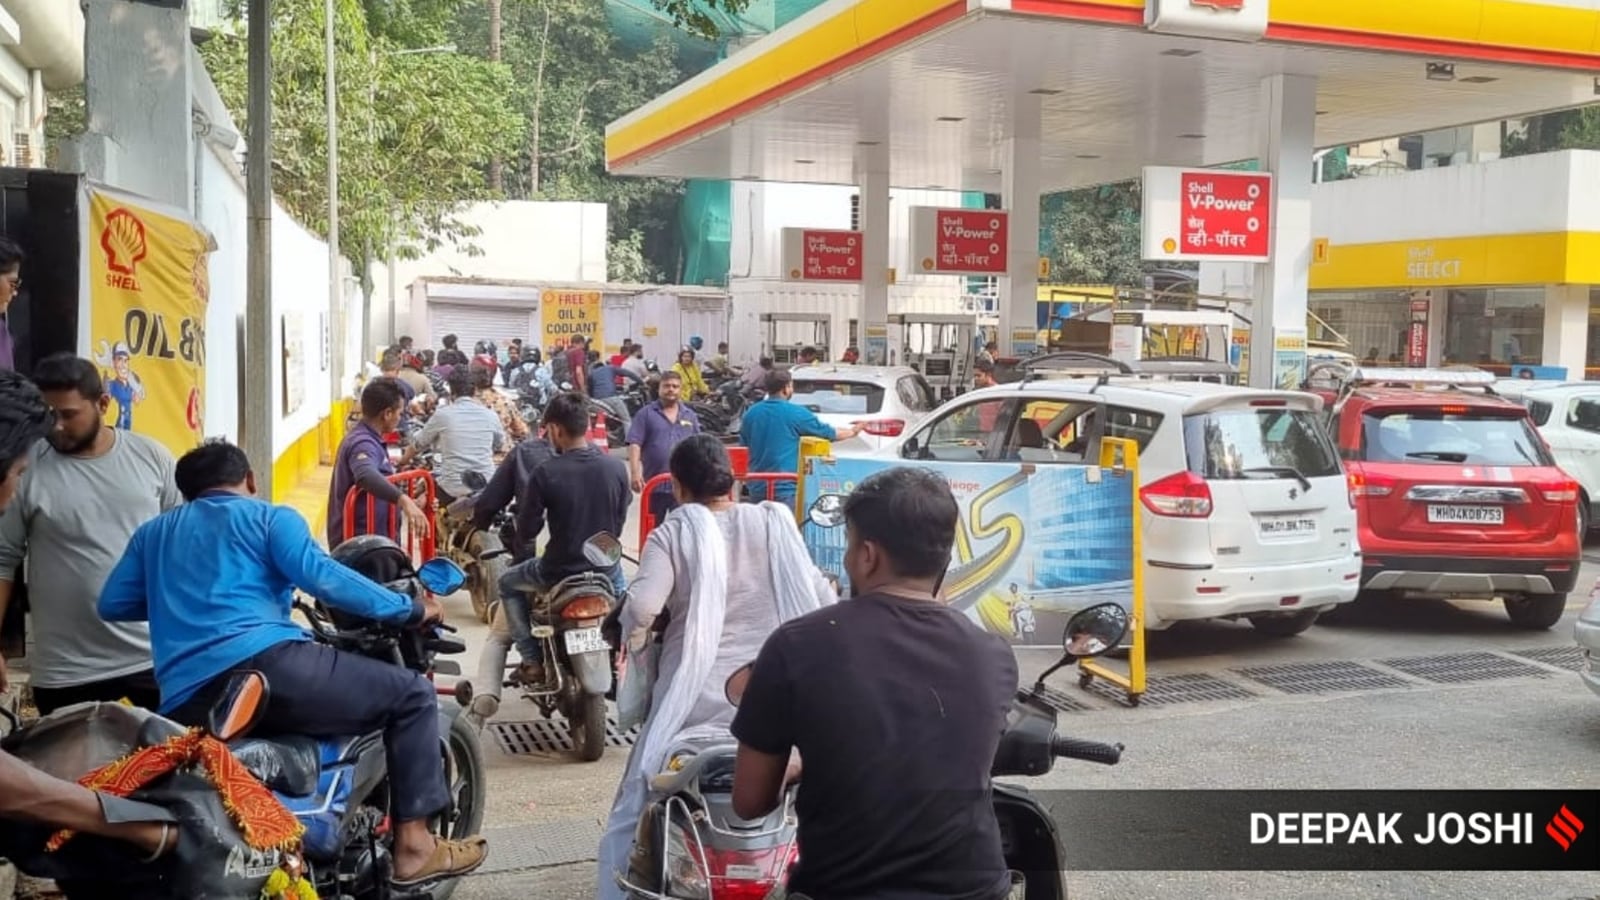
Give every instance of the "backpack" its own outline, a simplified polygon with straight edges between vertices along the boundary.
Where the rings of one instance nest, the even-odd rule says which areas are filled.
[[[552,379],[559,389],[563,383],[573,383],[573,374],[571,370],[570,362],[565,352],[553,354],[550,360],[550,371]]]

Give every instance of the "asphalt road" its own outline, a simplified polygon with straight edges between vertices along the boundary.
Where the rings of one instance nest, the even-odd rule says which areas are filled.
[[[1526,632],[1511,628],[1499,604],[1424,602],[1355,610],[1289,640],[1264,637],[1245,624],[1199,623],[1149,636],[1151,687],[1142,706],[1130,709],[1115,697],[1081,690],[1069,671],[1052,677],[1051,687],[1088,708],[1060,715],[1063,733],[1126,744],[1122,764],[1111,769],[1063,760],[1049,776],[1028,782],[1036,791],[1054,788],[1575,788],[1600,789],[1600,699],[1584,689],[1572,670],[1572,621],[1588,597],[1580,588],[1561,623],[1548,632]],[[491,788],[486,824],[496,838],[488,873],[470,878],[455,895],[462,900],[593,898],[595,870],[581,847],[552,865],[503,872],[538,849],[527,845],[542,840],[583,843],[607,813],[627,749],[619,746],[595,764],[574,763],[558,753],[506,755],[488,732],[484,733]],[[1233,873],[1095,872],[1091,860],[1069,860],[1068,886],[1074,898],[1436,898],[1489,896],[1535,900],[1600,900],[1600,875],[1529,873]],[[1046,650],[1022,650],[1018,657],[1029,678],[1054,661]],[[523,701],[512,699],[495,721],[538,720],[540,715]],[[1346,679],[1304,694],[1306,678]],[[1587,564],[1579,586],[1594,584],[1600,564]],[[1310,670],[1272,668],[1310,663],[1339,663]],[[475,649],[482,629],[465,629]]]

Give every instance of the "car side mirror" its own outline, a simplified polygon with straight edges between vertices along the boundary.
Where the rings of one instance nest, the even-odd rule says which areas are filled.
[[[211,736],[226,744],[249,733],[265,714],[270,694],[269,687],[263,672],[250,670],[236,672],[229,677],[222,694],[214,704],[207,717],[207,730]]]
[[[907,458],[917,458],[918,456],[920,447],[919,436],[913,436],[902,445],[902,457]]]

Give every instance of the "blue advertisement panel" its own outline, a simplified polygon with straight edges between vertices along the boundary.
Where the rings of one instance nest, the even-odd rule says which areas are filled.
[[[949,603],[983,627],[1018,645],[1058,646],[1067,620],[1079,608],[1114,601],[1131,610],[1133,559],[1132,479],[1128,474],[1090,466],[923,462],[947,478],[962,511],[944,591]],[[805,478],[804,495],[811,500],[801,528],[813,559],[824,572],[838,578],[847,597],[850,588],[843,564],[847,534],[842,515],[843,499],[868,476],[897,463],[863,458],[816,458]]]

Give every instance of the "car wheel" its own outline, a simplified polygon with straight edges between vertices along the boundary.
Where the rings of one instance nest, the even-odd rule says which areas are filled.
[[[1587,493],[1580,491],[1580,497],[1578,507],[1578,534],[1580,541],[1580,545],[1586,543],[1592,527],[1590,507],[1590,503]]]
[[[1556,624],[1563,616],[1567,604],[1568,594],[1530,594],[1520,598],[1506,597],[1503,601],[1508,615],[1512,623],[1519,627],[1532,630],[1547,630]]]
[[[1260,614],[1248,617],[1253,627],[1258,631],[1264,634],[1277,637],[1289,637],[1299,635],[1311,627],[1316,621],[1320,614],[1318,610],[1305,610],[1286,615],[1276,614]]]

